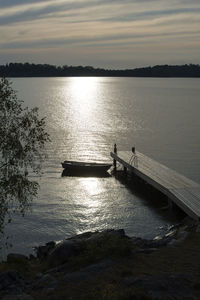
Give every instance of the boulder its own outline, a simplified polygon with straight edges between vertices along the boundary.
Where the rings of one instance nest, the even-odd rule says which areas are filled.
[[[92,235],[96,234],[96,232],[92,232],[88,231],[89,232],[83,232],[85,233],[78,234],[67,239],[67,240],[80,241],[86,240],[92,236]]]
[[[47,258],[47,260],[49,264],[51,267],[55,267],[60,265],[63,264],[68,261],[69,257],[76,255],[81,252],[80,251],[81,242],[80,242],[73,240],[66,240],[62,242],[56,245],[56,246],[49,254]]]
[[[79,254],[84,248],[86,244],[91,242],[92,243],[98,241],[107,243],[106,242],[106,240],[113,237],[127,238],[123,229],[116,230],[112,229],[108,229],[110,230],[105,230],[101,232],[88,232],[74,236],[54,245],[52,244],[50,245],[46,244],[45,246],[41,246],[37,248],[37,255],[40,259],[41,258],[47,257],[47,260],[51,268],[56,267],[67,262],[71,256],[74,256]]]
[[[166,237],[167,238],[163,237],[157,238],[153,240],[149,240],[135,237],[131,239],[133,243],[133,245],[137,246],[143,249],[156,248],[158,248],[166,246],[171,239],[172,238]]]
[[[106,259],[94,264],[93,264],[84,268],[83,268],[78,271],[77,271],[70,273],[66,273],[68,274],[64,275],[63,280],[69,282],[78,282],[82,280],[86,280],[90,277],[96,276],[98,274],[106,269],[107,269],[113,266],[114,264],[114,262],[112,260]]]
[[[97,241],[97,240],[99,241],[104,239],[108,239],[114,237],[125,238],[129,238],[125,235],[125,231],[122,229],[114,230],[116,229],[108,229],[101,232],[97,232],[99,231],[93,233],[87,240],[88,241]]]
[[[16,271],[14,270],[10,270],[5,272],[4,272],[0,274],[0,292],[9,291],[15,292],[18,293],[23,291],[25,284],[24,280],[20,274]]]
[[[45,274],[43,275],[39,278],[34,281],[31,286],[32,289],[35,290],[45,290],[50,289],[52,290],[56,288],[58,284],[58,282],[55,277],[49,274]]]
[[[50,252],[51,251],[55,248],[56,244],[54,241],[50,241],[52,242],[49,242],[44,245],[37,247],[35,247],[35,250],[37,258],[42,259],[46,258]]]
[[[99,240],[106,237],[111,237],[116,236],[121,238],[125,237],[128,238],[125,234],[125,233],[124,229],[107,229],[100,232],[98,231],[92,232],[87,232],[73,236],[73,237],[66,239],[68,240],[72,240],[76,242],[85,241]]]

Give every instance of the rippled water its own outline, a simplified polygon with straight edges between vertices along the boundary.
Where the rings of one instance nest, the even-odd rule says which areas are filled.
[[[7,230],[11,236],[10,240],[14,246],[13,251],[19,251],[23,253],[30,253],[33,246],[52,240],[59,240],[77,233],[108,228],[124,228],[127,234],[151,238],[166,229],[167,225],[177,221],[167,212],[163,212],[149,201],[146,196],[132,191],[113,177],[103,178],[61,177],[62,168],[60,162],[66,159],[100,161],[111,161],[109,154],[116,142],[120,150],[129,150],[134,145],[140,151],[200,183],[200,157],[199,153],[200,139],[199,133],[200,123],[199,117],[200,105],[199,95],[200,91],[199,79],[113,78],[23,78],[13,79],[13,84],[19,95],[28,106],[39,106],[41,115],[47,117],[47,129],[51,135],[52,142],[48,146],[48,160],[44,163],[43,175],[39,182],[41,187],[38,197],[32,205],[32,211],[23,218],[17,216]]]

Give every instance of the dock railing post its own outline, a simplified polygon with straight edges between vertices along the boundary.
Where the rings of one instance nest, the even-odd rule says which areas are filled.
[[[117,160],[113,159],[114,171],[116,171],[116,161]],[[114,144],[114,153],[117,154],[117,146],[118,145]]]
[[[166,199],[168,200],[168,209],[171,210],[173,209],[173,202],[170,198]]]

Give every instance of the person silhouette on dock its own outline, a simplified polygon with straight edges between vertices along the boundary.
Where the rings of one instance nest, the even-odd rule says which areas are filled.
[[[117,154],[117,146],[115,142],[114,147],[114,153]]]
[[[113,159],[114,171],[115,173],[116,171],[116,161],[117,160]],[[117,154],[117,146],[115,142],[114,147],[114,153]]]

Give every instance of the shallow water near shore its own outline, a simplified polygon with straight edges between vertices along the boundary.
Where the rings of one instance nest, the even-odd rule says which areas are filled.
[[[108,228],[124,228],[126,234],[148,238],[152,238],[156,235],[164,232],[169,225],[178,221],[173,213],[161,210],[161,205],[158,198],[151,201],[147,195],[129,188],[123,183],[113,177],[100,178],[96,177],[62,177],[62,170],[60,162],[68,159],[107,162],[111,161],[109,154],[116,142],[119,150],[129,150],[135,145],[138,150],[200,183],[200,156],[199,152],[200,140],[199,134],[200,122],[199,116],[200,106],[199,96],[200,90],[199,79],[193,79],[123,78],[18,78],[12,80],[19,97],[23,99],[26,106],[39,106],[41,116],[46,116],[47,126],[52,141],[47,147],[48,159],[44,162],[43,175],[39,180],[40,186],[38,198],[34,200],[31,211],[26,214],[24,218],[17,216],[7,228],[13,248],[8,251],[26,253],[32,252],[32,247],[53,240],[60,240],[75,234],[87,231],[102,230]]]

